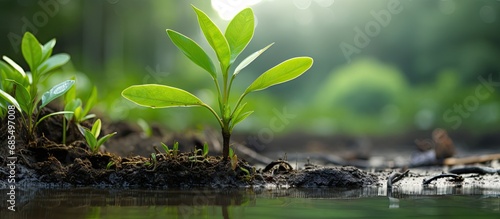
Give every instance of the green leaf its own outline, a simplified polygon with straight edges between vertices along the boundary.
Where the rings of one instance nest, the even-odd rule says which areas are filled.
[[[29,32],[26,32],[22,38],[21,47],[24,58],[30,67],[30,68],[33,73],[37,69],[41,62],[42,58],[42,47],[41,45],[34,35]]]
[[[62,66],[68,62],[70,58],[71,57],[67,54],[61,53],[63,54],[57,54],[49,58],[42,63],[38,68],[38,73],[40,76],[49,72],[53,70]]]
[[[85,116],[82,116],[84,117],[80,119],[79,122],[83,122],[83,121],[93,118],[97,117],[96,116],[95,114],[89,114]]]
[[[42,122],[44,120],[52,116],[63,114],[71,114],[74,112],[68,111],[58,111],[60,112],[55,112],[44,116],[37,121],[34,127],[38,126],[38,124]]]
[[[84,133],[86,141],[88,145],[92,152],[97,152],[98,148],[97,141],[96,137],[91,133],[92,132],[85,128],[84,129]]]
[[[229,45],[231,53],[231,58],[230,63],[233,63],[237,57],[245,48],[251,40],[253,36],[254,32],[254,15],[252,9],[246,8],[237,14],[231,21],[228,25],[225,32],[225,36]]]
[[[55,99],[59,97],[69,90],[74,84],[76,82],[73,80],[68,80],[56,85],[42,95],[41,101],[42,103],[39,108],[40,109],[42,108]]]
[[[83,111],[82,115],[87,115],[97,102],[97,89],[94,85],[93,88],[85,105],[83,109]]]
[[[0,97],[11,104],[14,105],[19,112],[22,112],[22,110],[19,104],[14,97],[13,97],[9,94],[5,92],[2,90],[0,90]]]
[[[210,45],[214,50],[216,54],[221,65],[222,70],[223,74],[229,66],[231,57],[230,50],[228,43],[226,39],[220,30],[213,22],[204,12],[193,6],[192,6],[196,13],[198,18],[199,25],[205,37]]]
[[[165,143],[161,142],[161,146],[162,146],[166,154],[168,154],[170,150],[169,148]]]
[[[101,130],[101,120],[99,119],[97,119],[94,123],[92,127],[91,132],[95,137],[96,138],[98,138],[100,134]]]
[[[65,115],[65,116],[68,121],[72,119],[73,117],[78,118],[77,108],[78,110],[79,108],[81,112],[81,100],[79,99],[74,99],[71,101],[66,103],[65,107],[64,108],[65,111],[71,111],[75,113],[73,114]]]
[[[127,88],[122,92],[122,96],[127,99],[141,106],[155,108],[178,107],[203,106],[207,104],[205,104],[198,98],[192,94],[184,90],[177,88],[163,85],[153,84],[146,84],[144,85],[134,85]]]
[[[6,79],[12,79],[16,80],[13,77],[17,76],[15,75],[21,76],[13,70],[13,68],[3,61],[0,60],[0,80],[1,78],[0,89],[4,88],[1,86],[6,84],[3,83],[6,82]]]
[[[233,120],[231,127],[232,128],[237,124],[244,120],[245,119],[255,111],[248,111],[246,112],[241,114]]]
[[[17,85],[19,86],[16,86],[16,98],[22,110],[22,111],[29,115],[30,115],[32,111],[33,101],[32,103],[33,100],[29,92],[25,87],[21,86]]]
[[[65,94],[63,99],[65,104],[68,105],[68,103],[74,102],[77,98],[76,97],[76,86],[72,86]],[[74,76],[70,78],[70,79],[75,81],[76,84],[76,78],[75,76]],[[80,106],[81,104],[81,99],[80,101]],[[73,109],[76,107],[71,108]]]
[[[313,63],[313,59],[309,57],[295,57],[297,58],[292,58],[281,63],[272,68],[265,72],[256,79],[246,90],[244,94],[265,89],[271,86],[286,82],[294,79],[301,75],[311,67]]]
[[[233,118],[237,118],[241,113],[246,106],[247,104],[245,101],[245,103],[239,106],[238,106],[237,110],[236,108],[232,115]]]
[[[207,143],[204,143],[203,148],[203,152],[202,156],[205,157],[208,155],[209,151],[209,147]]]
[[[108,134],[104,136],[97,141],[97,146],[101,146],[102,145],[113,136],[117,134],[117,132],[113,132],[113,133]]]
[[[81,122],[82,112],[82,108],[83,107],[79,106],[77,107],[73,110],[74,114],[73,115],[75,119],[76,123],[77,123]]]
[[[173,146],[173,150],[176,151],[178,151],[179,147],[179,143],[177,142],[175,142]]]
[[[217,78],[216,70],[211,60],[204,50],[195,42],[191,39],[173,30],[167,29],[166,31],[169,37],[176,47],[181,51],[192,61],[196,64],[210,73],[213,79]]]
[[[6,56],[1,57],[11,66],[19,73],[21,74],[22,78],[27,78],[27,76],[24,70],[16,63],[12,60]]]
[[[275,43],[272,43],[262,49],[259,50],[250,55],[246,58],[235,68],[234,75],[236,75],[243,69],[251,63],[264,52]]]
[[[231,129],[238,123],[242,121],[250,115],[254,111],[248,111],[244,113],[242,113],[247,104],[248,103],[243,103],[245,104],[240,105],[235,111],[233,115],[233,119],[231,125]]]
[[[43,62],[47,60],[51,55],[54,47],[56,43],[56,39],[53,39],[51,40],[42,46],[42,57],[41,62]]]

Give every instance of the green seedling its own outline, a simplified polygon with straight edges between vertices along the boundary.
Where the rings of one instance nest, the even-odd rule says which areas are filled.
[[[170,153],[170,150],[168,146],[162,142],[161,143],[162,147],[167,155],[171,154]]]
[[[70,57],[66,54],[57,54],[52,56],[52,51],[56,43],[55,38],[43,45],[39,43],[35,36],[27,31],[22,38],[21,49],[23,56],[29,67],[30,71],[24,71],[22,67],[8,57],[3,56],[3,61],[0,61],[0,76],[1,80],[0,105],[2,109],[0,116],[5,116],[5,111],[8,105],[14,105],[22,115],[23,122],[28,129],[30,138],[33,137],[35,127],[44,119],[54,115],[63,114],[71,114],[74,112],[65,111],[55,112],[40,118],[41,109],[52,101],[66,93],[74,84],[75,80],[67,80],[54,86],[44,93],[40,93],[39,88],[40,84],[45,80],[57,69],[69,61]]]
[[[208,72],[214,82],[218,98],[218,112],[194,95],[184,90],[174,87],[156,84],[133,85],[123,90],[122,96],[127,99],[141,106],[156,108],[179,107],[203,107],[209,110],[215,117],[221,128],[223,140],[223,156],[226,161],[229,157],[230,137],[235,125],[247,118],[253,112],[245,109],[246,104],[242,100],[250,93],[292,80],[298,77],[308,70],[313,65],[313,59],[309,57],[297,57],[289,59],[269,69],[252,82],[240,96],[234,104],[229,101],[233,81],[239,73],[273,44],[269,45],[247,57],[236,66],[232,74],[229,73],[238,56],[246,47],[253,37],[254,31],[254,15],[252,9],[247,8],[238,13],[229,23],[224,34],[220,30],[204,12],[193,6],[201,29],[206,39],[214,51],[220,68],[216,70],[214,63],[200,46],[190,38],[171,29],[167,29],[167,34],[174,45],[194,63]],[[218,71],[221,71],[222,79],[218,77]]]
[[[115,162],[113,161],[109,161],[106,167],[107,171],[108,170],[113,166],[115,165]]]
[[[97,88],[94,86],[84,106],[81,99],[76,97],[76,86],[74,86],[68,90],[64,96],[64,100],[65,106],[64,110],[68,112],[73,112],[73,113],[65,115],[65,120],[63,120],[63,138],[62,143],[65,144],[66,142],[66,133],[69,128],[71,124],[74,124],[80,128],[81,123],[92,118],[95,118],[95,114],[88,114],[97,101]]]
[[[80,132],[82,132],[85,137],[87,144],[89,148],[92,153],[97,153],[102,145],[111,137],[117,133],[115,132],[111,133],[104,136],[102,138],[98,138],[100,134],[101,130],[101,120],[97,119],[94,123],[91,130],[88,129],[82,126],[78,127],[80,128]]]
[[[167,155],[168,154],[170,153],[170,149],[169,149],[168,145],[164,144],[166,143],[161,142],[162,147]]]
[[[176,157],[177,157],[179,151],[178,149],[179,145],[178,142],[175,142],[172,149],[169,148],[166,144],[162,143],[161,142],[162,147],[164,150],[167,156],[173,155],[171,156]]]
[[[150,161],[145,163],[145,165],[149,167],[152,166],[153,166],[153,169],[151,171],[157,170],[156,169],[158,163],[157,158],[155,153],[151,153],[150,157]]]
[[[209,147],[207,143],[204,143],[203,148],[201,149],[197,149],[195,148],[194,152],[194,156],[188,158],[194,161],[199,158],[204,159],[208,156],[209,151]],[[200,154],[202,155],[199,155]]]
[[[176,157],[177,157],[179,150],[179,143],[177,142],[175,142],[173,146],[172,153],[173,151],[173,156]]]
[[[203,148],[202,155],[203,157],[207,157],[209,152],[209,147],[207,143],[204,143]]]

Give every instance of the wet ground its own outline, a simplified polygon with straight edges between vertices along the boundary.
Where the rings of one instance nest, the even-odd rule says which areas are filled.
[[[348,152],[322,150],[321,142],[312,147],[308,144],[302,148],[290,145],[286,151],[259,149],[249,145],[233,144],[238,158],[223,160],[220,156],[204,155],[200,149],[201,142],[209,142],[211,154],[220,154],[216,137],[217,133],[173,135],[159,128],[154,128],[152,136],[144,136],[142,132],[135,127],[126,123],[119,123],[108,126],[104,132],[116,131],[120,133],[108,145],[107,152],[90,153],[81,135],[75,128],[68,130],[68,144],[61,144],[60,126],[62,118],[52,117],[41,123],[34,137],[29,139],[21,126],[16,133],[16,149],[11,151],[6,147],[0,148],[0,188],[5,189],[14,184],[15,188],[80,187],[141,188],[145,189],[166,188],[255,188],[273,186],[280,188],[292,187],[297,188],[346,188],[387,187],[387,179],[399,172],[398,180],[392,181],[393,187],[408,185],[413,188],[422,186],[424,180],[448,172],[450,167],[444,166],[408,168],[409,150],[392,150],[382,147],[374,153],[370,153],[365,139],[354,141],[357,145]],[[470,186],[484,188],[499,188],[498,159],[473,165],[491,168],[493,171],[467,173],[460,177],[446,176],[429,182],[427,186]],[[180,142],[179,150],[164,151],[159,145],[162,141],[168,143],[168,138],[173,138]],[[6,126],[1,126],[2,146],[7,140]],[[343,147],[340,143],[329,148],[334,150]],[[130,148],[140,151],[134,153]],[[402,177],[405,170],[409,171]],[[137,155],[143,153],[148,155]]]

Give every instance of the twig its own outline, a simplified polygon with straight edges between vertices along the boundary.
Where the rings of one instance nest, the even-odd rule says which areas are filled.
[[[396,172],[392,173],[388,178],[387,184],[387,188],[392,188],[392,185],[397,182],[401,180],[403,178],[408,175],[409,171],[409,169],[402,173],[398,172]]]
[[[472,166],[470,167],[454,168],[448,171],[451,173],[456,174],[467,174],[471,173],[482,174],[491,174],[500,173],[500,169],[496,169],[489,167],[482,167],[476,166]]]
[[[450,173],[444,173],[433,177],[427,180],[425,179],[424,178],[423,185],[427,185],[433,181],[438,179],[441,178],[450,177],[455,179],[452,180],[459,182],[463,181],[465,179],[461,176],[456,174]]]
[[[460,158],[445,158],[443,164],[449,166],[463,164],[483,163],[486,162],[494,160],[500,160],[500,154],[489,154],[487,155],[475,156]]]

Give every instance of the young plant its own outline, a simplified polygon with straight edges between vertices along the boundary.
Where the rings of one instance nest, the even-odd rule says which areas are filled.
[[[241,11],[231,20],[226,29],[224,34],[204,12],[193,6],[201,29],[207,41],[215,52],[220,69],[222,80],[218,75],[214,63],[207,54],[196,42],[184,35],[173,30],[167,29],[167,34],[175,46],[197,65],[209,73],[215,85],[218,96],[218,112],[194,95],[184,90],[174,87],[155,84],[134,85],[123,90],[122,96],[127,99],[141,106],[156,108],[201,106],[209,110],[215,117],[220,125],[223,139],[223,156],[226,161],[229,157],[230,137],[234,126],[245,119],[253,112],[245,109],[246,104],[243,100],[245,96],[252,92],[266,89],[266,88],[289,81],[298,77],[308,70],[313,65],[313,59],[309,57],[297,57],[289,59],[279,64],[260,75],[240,96],[236,103],[229,103],[232,85],[233,81],[241,71],[273,44],[269,45],[247,57],[236,66],[232,74],[229,73],[238,56],[246,47],[254,35],[254,15],[252,9],[248,8]]]
[[[0,76],[2,80],[0,87],[2,90],[0,93],[0,106],[4,111],[9,104],[14,105],[22,115],[23,120],[29,132],[29,138],[33,137],[35,127],[44,119],[50,116],[61,114],[67,114],[72,112],[63,111],[52,113],[39,119],[41,109],[55,99],[61,96],[71,88],[75,82],[74,80],[67,80],[56,85],[40,95],[39,85],[53,73],[57,69],[69,61],[69,55],[65,54],[57,54],[52,56],[52,51],[57,40],[53,39],[42,46],[34,36],[27,31],[22,38],[21,49],[23,56],[29,67],[30,71],[26,72],[16,63],[8,57],[3,56],[4,61],[0,61]],[[4,115],[1,111],[0,115]]]
[[[115,132],[106,135],[101,138],[98,138],[100,134],[101,130],[101,120],[97,119],[94,123],[91,130],[88,129],[82,126],[80,126],[80,131],[84,134],[87,144],[89,148],[92,153],[97,153],[102,145],[111,137],[117,133]]]
[[[174,158],[176,158],[179,152],[179,143],[177,142],[175,142],[173,146],[173,150],[172,150]]]
[[[76,126],[80,128],[82,122],[95,117],[95,114],[88,114],[97,101],[97,88],[94,86],[84,106],[81,99],[76,97],[76,86],[71,87],[66,93],[64,97],[64,101],[65,105],[64,110],[73,113],[65,115],[65,120],[63,120],[63,138],[62,143],[65,144],[66,142],[66,133],[72,123],[76,125]]]
[[[209,147],[207,143],[204,143],[202,153],[202,155],[205,159],[208,155],[209,151]]]
[[[168,156],[172,155],[174,158],[177,157],[179,151],[178,147],[179,149],[179,143],[177,142],[175,142],[172,149],[169,148],[166,144],[162,143],[161,142],[162,147],[164,150],[167,156]]]
[[[106,166],[106,170],[108,170],[113,166],[115,166],[115,162],[113,161],[109,161]]]

